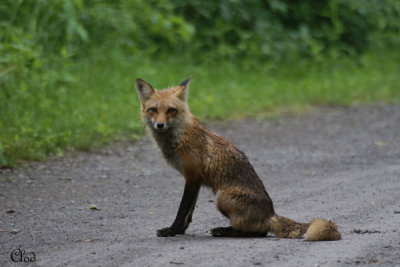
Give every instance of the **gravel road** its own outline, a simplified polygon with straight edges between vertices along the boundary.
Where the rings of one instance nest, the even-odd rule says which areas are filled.
[[[156,237],[156,229],[169,226],[175,217],[183,189],[184,179],[164,162],[150,138],[146,137],[134,143],[125,142],[115,143],[107,147],[86,152],[67,152],[64,156],[51,158],[44,162],[32,162],[13,170],[0,170],[0,266],[25,266],[20,263],[13,263],[11,256],[13,251],[14,260],[32,260],[30,266],[177,266],[324,266],[371,265],[400,266],[400,105],[339,108],[317,108],[308,114],[300,116],[284,116],[276,120],[258,121],[253,119],[227,122],[208,122],[209,127],[230,140],[246,153],[267,189],[278,214],[300,221],[310,221],[317,216],[336,221],[342,234],[342,240],[330,242],[307,242],[296,239],[281,239],[270,236],[266,238],[214,238],[210,236],[210,228],[228,226],[229,222],[215,209],[215,198],[209,189],[202,188],[191,224],[186,235],[167,238]],[[21,258],[17,249],[25,252]]]

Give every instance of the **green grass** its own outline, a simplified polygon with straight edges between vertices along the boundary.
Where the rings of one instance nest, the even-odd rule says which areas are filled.
[[[21,75],[30,79],[18,79],[19,75],[0,73],[0,166],[7,167],[13,166],[21,160],[42,160],[50,153],[61,154],[64,149],[69,147],[81,149],[97,146],[116,138],[136,138],[143,134],[143,127],[139,117],[139,103],[134,85],[135,79],[139,77],[147,81],[157,88],[175,85],[192,75],[189,98],[190,105],[193,113],[201,119],[224,119],[241,118],[249,116],[266,116],[288,111],[300,112],[315,105],[347,105],[379,102],[394,103],[400,101],[400,51],[386,51],[378,53],[369,53],[356,60],[351,59],[326,61],[321,63],[300,61],[295,61],[288,65],[275,66],[268,63],[260,64],[247,60],[231,62],[209,62],[201,58],[194,59],[188,58],[167,57],[156,60],[149,60],[142,56],[127,57],[117,53],[105,55],[104,51],[99,51],[99,56],[66,64],[49,66],[45,75],[40,73]],[[63,79],[53,79],[52,73],[62,74]]]

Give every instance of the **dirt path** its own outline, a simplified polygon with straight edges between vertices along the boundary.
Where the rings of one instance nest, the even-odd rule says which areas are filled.
[[[335,242],[312,242],[272,238],[225,239],[210,237],[209,228],[228,225],[228,221],[216,211],[213,194],[208,190],[202,189],[192,223],[185,236],[158,238],[155,234],[156,229],[170,225],[174,219],[183,189],[183,178],[163,162],[148,137],[133,144],[123,143],[90,152],[75,152],[41,163],[33,163],[13,171],[1,170],[0,177],[0,266],[11,265],[11,252],[18,248],[25,251],[24,257],[36,257],[32,266],[173,266],[177,265],[194,266],[316,266],[379,265],[400,266],[400,105],[385,107],[364,107],[315,110],[312,114],[297,118],[285,117],[276,121],[260,122],[252,120],[209,125],[245,151],[265,185],[279,214],[301,221],[311,221],[315,216],[333,220],[339,225],[343,238]],[[88,210],[93,203],[100,210]]]

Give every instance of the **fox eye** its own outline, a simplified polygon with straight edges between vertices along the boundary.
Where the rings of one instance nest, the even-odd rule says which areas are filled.
[[[149,108],[148,111],[155,113],[157,113],[157,108],[153,107],[151,108]]]
[[[167,114],[170,113],[176,113],[177,111],[177,109],[173,108],[168,108],[167,113]]]

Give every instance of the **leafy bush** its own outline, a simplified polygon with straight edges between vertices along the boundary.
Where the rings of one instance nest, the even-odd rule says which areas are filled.
[[[174,4],[176,12],[184,17],[186,21],[196,26],[196,35],[193,44],[196,49],[209,51],[213,54],[228,56],[255,56],[280,60],[288,56],[298,55],[316,57],[328,54],[334,56],[345,54],[353,54],[363,52],[369,44],[371,35],[378,31],[387,33],[391,36],[399,38],[400,22],[400,2],[395,0],[352,0],[331,0],[327,1],[305,0],[281,0],[261,1],[257,0],[241,1],[207,0],[203,1],[189,0],[171,0]],[[379,42],[388,41],[387,39]]]
[[[202,52],[214,57],[224,57],[249,56],[279,60],[289,55],[298,55],[315,57],[328,54],[333,55],[352,54],[364,51],[371,41],[383,43],[399,39],[400,21],[400,2],[396,0],[329,0],[325,1],[307,0],[279,0],[263,1],[259,0],[239,1],[211,0],[198,1],[194,0],[164,0],[160,1],[120,0],[113,1],[103,0],[3,0],[0,4],[1,42],[0,52],[4,55],[9,55],[0,60],[13,65],[21,60],[12,56],[18,52],[28,62],[32,63],[32,59],[46,57],[51,53],[64,57],[70,57],[86,55],[92,47],[108,47],[116,49],[124,49],[129,53],[142,53],[153,54],[157,52],[193,53]],[[379,32],[380,38],[371,38]]]

